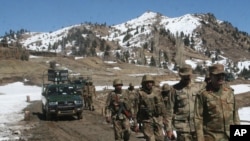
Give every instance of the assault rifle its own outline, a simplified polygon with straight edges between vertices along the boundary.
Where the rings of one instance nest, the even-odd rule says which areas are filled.
[[[126,107],[124,102],[120,102],[119,105],[118,114],[117,112],[117,117],[119,117],[121,113],[125,115],[128,119],[131,119],[132,117],[132,115],[130,111],[128,111]]]

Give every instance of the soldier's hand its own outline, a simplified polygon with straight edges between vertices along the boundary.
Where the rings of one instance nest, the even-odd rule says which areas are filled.
[[[136,124],[134,128],[134,130],[136,133],[139,132],[139,126]]]
[[[175,140],[175,137],[173,131],[167,131],[167,137],[171,140]]]

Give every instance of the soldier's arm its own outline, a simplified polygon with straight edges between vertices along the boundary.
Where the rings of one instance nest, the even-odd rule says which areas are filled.
[[[94,85],[94,93],[95,99],[97,97],[96,93],[96,89]]]
[[[172,89],[171,90],[169,93],[169,97],[166,103],[166,116],[165,120],[166,130],[169,131],[173,131],[172,120],[174,115],[174,111],[175,95],[175,91],[176,90]]]
[[[139,110],[140,94],[139,90],[136,90],[135,94],[136,96],[135,97],[135,101],[134,112],[134,116],[133,114],[134,118],[133,116],[136,125],[137,125],[137,121],[138,123],[137,118],[137,117]]]
[[[240,120],[238,112],[238,108],[235,98],[234,94],[233,92],[234,102],[234,114],[233,112],[234,116],[234,124],[236,125],[240,125]]]
[[[104,113],[105,117],[110,116],[109,112],[110,113],[109,111],[111,99],[111,93],[109,93],[106,100]]]
[[[204,102],[201,94],[197,94],[196,96],[194,108],[194,117],[195,127],[195,131],[197,136],[197,140],[200,141],[204,141],[203,125],[203,109],[204,111],[203,106]]]

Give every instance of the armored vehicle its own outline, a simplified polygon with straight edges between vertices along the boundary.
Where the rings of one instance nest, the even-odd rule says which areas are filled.
[[[83,100],[80,93],[77,90],[76,86],[67,82],[68,76],[68,71],[66,70],[57,70],[49,69],[48,72],[48,81],[53,82],[49,84],[43,84],[42,93],[42,107],[43,115],[45,116],[46,120],[51,120],[60,116],[77,116],[78,119],[82,119],[83,105]]]

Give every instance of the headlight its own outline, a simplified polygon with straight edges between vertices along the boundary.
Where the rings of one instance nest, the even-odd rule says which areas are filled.
[[[49,102],[49,105],[52,106],[54,105],[58,105],[58,102]]]
[[[75,104],[83,104],[83,102],[81,101],[74,101]]]

